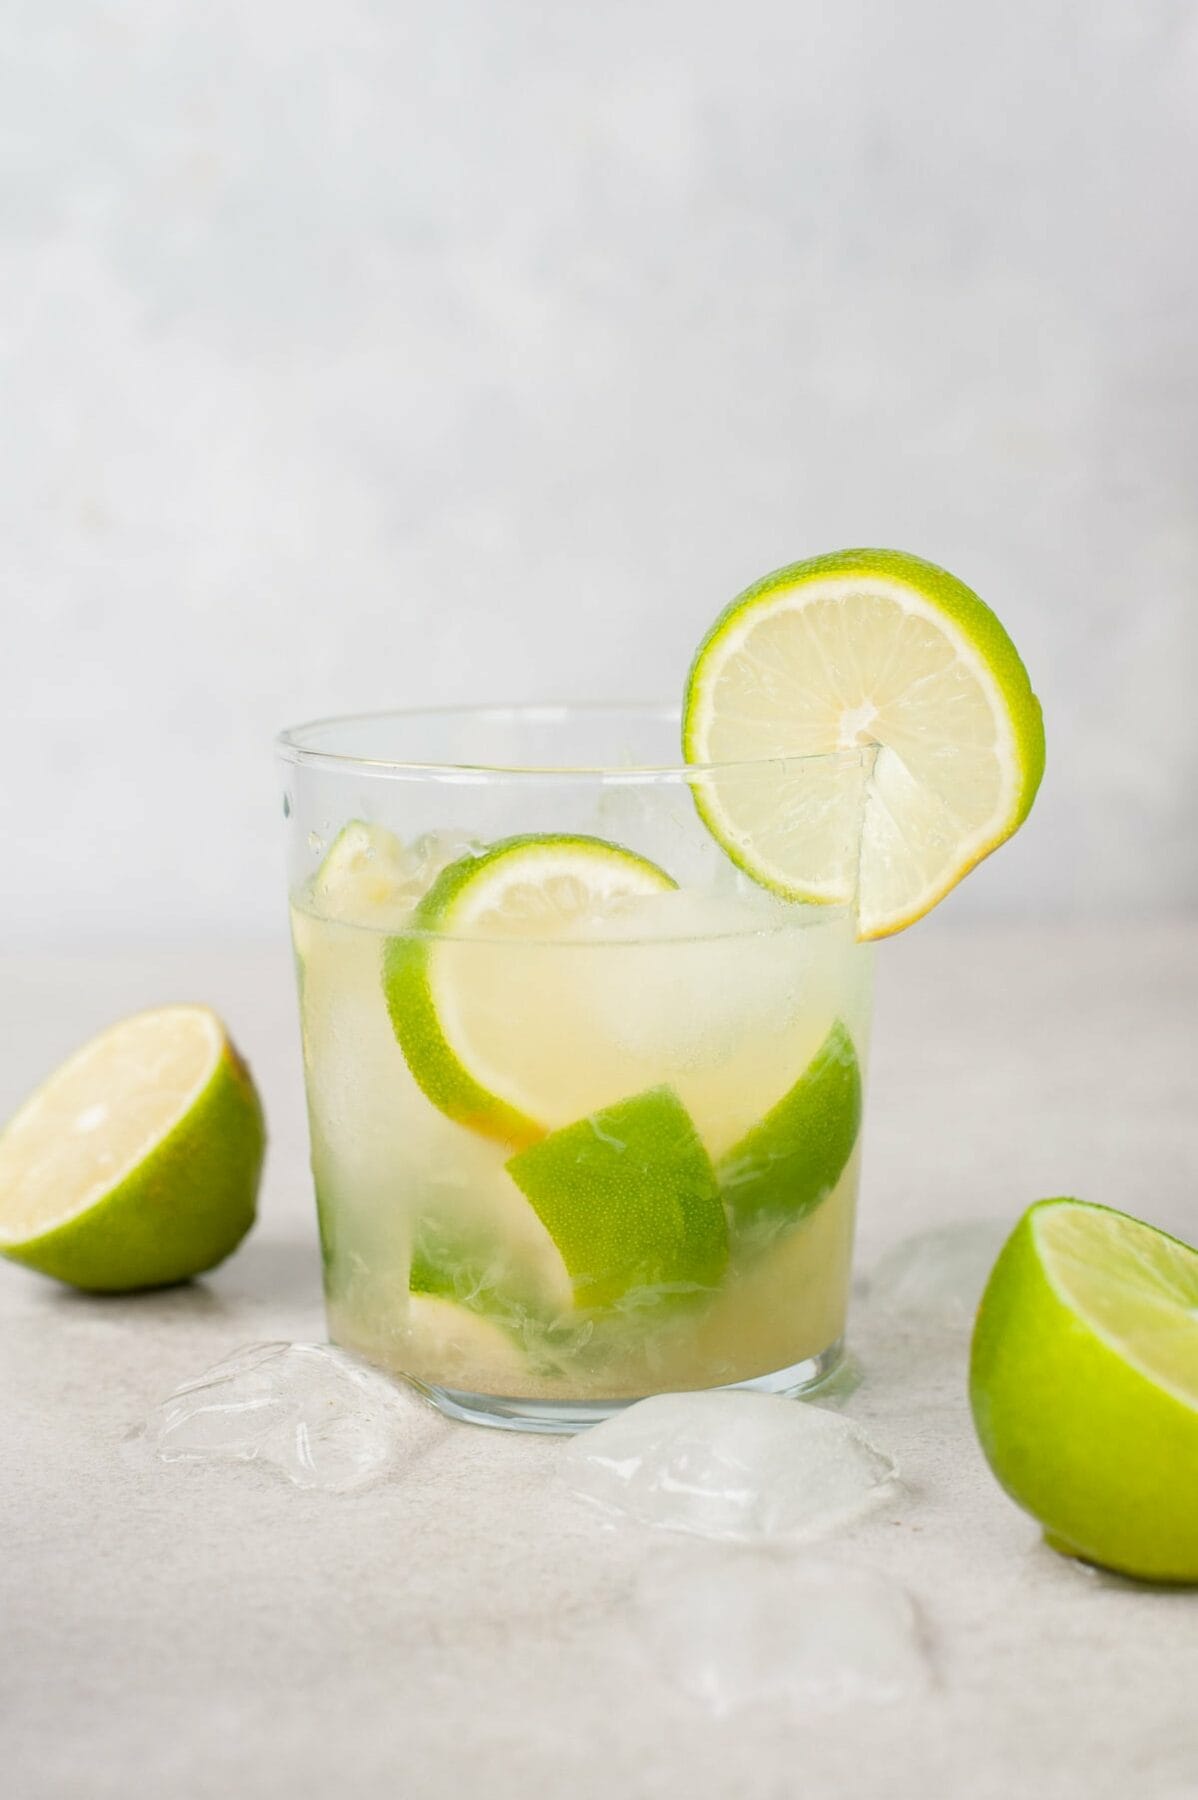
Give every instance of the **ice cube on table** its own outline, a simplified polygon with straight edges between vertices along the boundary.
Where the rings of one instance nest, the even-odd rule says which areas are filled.
[[[563,1452],[558,1476],[573,1492],[611,1513],[651,1526],[720,1539],[813,1538],[832,1531],[859,1515],[895,1486],[897,1465],[850,1419],[821,1407],[750,1391],[724,1390],[655,1396],[638,1402],[571,1441]]]
[[[259,1462],[269,1466],[299,1487],[341,1493],[362,1488],[384,1477],[426,1447],[441,1427],[433,1410],[415,1394],[331,1345],[275,1342],[249,1345],[180,1387],[156,1408],[140,1437],[161,1462]]]
[[[865,1282],[865,1303],[870,1315],[890,1316],[934,1327],[970,1326],[995,1261],[1016,1222],[1012,1219],[989,1218],[977,1221],[958,1221],[929,1229],[902,1240],[880,1259]]]
[[[674,1558],[656,1563],[641,1583],[636,1602],[637,1633],[658,1677],[719,1718],[752,1706],[807,1703],[816,1706],[896,1703],[916,1696],[930,1685],[931,1672],[922,1620],[908,1592],[889,1577],[868,1568],[851,1568],[775,1550],[738,1547],[707,1561]]]

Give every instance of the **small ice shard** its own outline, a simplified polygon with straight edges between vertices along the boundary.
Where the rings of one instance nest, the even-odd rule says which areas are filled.
[[[962,1221],[935,1227],[902,1240],[881,1258],[866,1281],[865,1297],[868,1310],[938,1327],[971,1325],[996,1257],[1014,1228],[1015,1220],[991,1218],[979,1221]]]
[[[163,1462],[237,1461],[266,1463],[299,1487],[341,1493],[362,1488],[390,1473],[403,1459],[422,1449],[439,1427],[434,1412],[413,1393],[331,1345],[275,1342],[249,1345],[177,1389],[156,1408],[142,1435],[153,1454]]]
[[[560,1477],[573,1492],[609,1511],[652,1526],[720,1539],[812,1538],[830,1532],[867,1509],[897,1477],[896,1464],[851,1420],[825,1408],[751,1391],[723,1390],[653,1396],[637,1403],[570,1442],[563,1453]]]
[[[817,1706],[897,1703],[919,1694],[929,1686],[931,1672],[919,1614],[908,1592],[888,1577],[867,1568],[851,1568],[767,1550],[737,1548],[701,1565],[671,1559],[656,1565],[641,1585],[637,1605],[637,1633],[659,1676],[679,1688],[705,1710],[718,1718],[751,1706],[805,1703]]]

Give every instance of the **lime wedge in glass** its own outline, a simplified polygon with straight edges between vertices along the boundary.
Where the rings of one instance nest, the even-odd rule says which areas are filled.
[[[633,1293],[646,1302],[709,1291],[723,1275],[728,1253],[726,1219],[714,1171],[688,1113],[672,1090],[663,1086],[613,1105],[557,1131],[511,1158],[506,1168],[549,1232],[569,1273],[578,1307],[606,1307]]]
[[[740,1233],[797,1221],[813,1210],[834,1189],[856,1145],[862,1114],[862,1081],[856,1050],[846,1027],[838,1021],[799,1080],[757,1125],[718,1162],[716,1173],[733,1223]]]

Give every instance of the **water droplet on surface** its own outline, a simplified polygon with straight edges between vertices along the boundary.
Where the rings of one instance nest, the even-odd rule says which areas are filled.
[[[289,794],[285,792],[283,796],[283,815],[285,819],[290,817],[292,809],[291,799]]]

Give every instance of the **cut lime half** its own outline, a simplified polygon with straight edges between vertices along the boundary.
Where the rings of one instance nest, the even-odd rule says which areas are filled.
[[[121,1291],[179,1282],[217,1264],[232,1251],[253,1223],[265,1138],[261,1107],[249,1074],[214,1013],[202,1006],[174,1005],[122,1020],[79,1050],[29,1098],[0,1136],[0,1254],[83,1289]]]
[[[383,986],[392,1026],[413,1075],[430,1101],[454,1120],[515,1146],[533,1144],[554,1122],[551,1099],[561,1067],[562,1049],[544,1034],[527,1030],[527,1012],[533,987],[549,1003],[560,962],[552,949],[571,929],[622,900],[675,888],[672,879],[653,863],[613,843],[587,836],[531,835],[504,840],[480,854],[461,857],[441,873],[415,911],[412,933],[388,939],[383,960]],[[574,1061],[582,1061],[579,1045],[571,1046]]]
[[[1011,1496],[1038,1520],[1055,1547],[1127,1574],[1160,1581],[1198,1581],[1198,1251],[1122,1213],[1070,1199],[1044,1201],[1027,1211],[998,1258],[979,1309],[972,1348],[970,1390],[977,1433],[994,1473]]]
[[[683,752],[692,763],[720,765],[693,790],[703,819],[732,859],[758,882],[793,900],[856,903],[861,937],[876,938],[900,930],[922,916],[981,860],[1014,832],[1030,810],[1044,767],[1041,711],[1022,662],[999,620],[971,589],[940,568],[906,553],[862,548],[792,564],[762,579],[731,603],[701,643],[689,673],[684,705]]]

